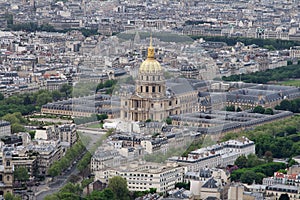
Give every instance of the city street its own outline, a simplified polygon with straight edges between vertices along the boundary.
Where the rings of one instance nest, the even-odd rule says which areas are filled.
[[[56,179],[45,186],[46,185],[44,185],[37,187],[36,200],[42,200],[46,197],[45,196],[52,194],[56,192],[67,183],[67,181],[71,175],[75,175],[78,174],[78,171],[75,163],[75,165],[72,166],[71,170],[65,173],[65,175],[62,175],[55,178]]]

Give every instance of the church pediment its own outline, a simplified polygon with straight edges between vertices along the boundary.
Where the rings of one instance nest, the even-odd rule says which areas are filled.
[[[133,94],[130,98],[131,99],[139,100],[144,99],[146,99],[141,96],[137,94]]]

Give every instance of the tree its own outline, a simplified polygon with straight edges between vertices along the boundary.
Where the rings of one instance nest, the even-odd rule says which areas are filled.
[[[108,188],[112,190],[116,197],[116,199],[121,200],[129,200],[129,191],[127,187],[127,181],[123,178],[119,176],[116,176],[110,179],[109,178]]]
[[[100,114],[96,115],[98,121],[104,122],[103,121],[103,120],[108,119],[108,115],[106,114],[101,114],[99,115]]]
[[[236,110],[236,112],[241,112],[242,110],[239,106]]]
[[[16,133],[23,132],[26,130],[23,125],[16,123],[15,123],[11,125],[11,129],[12,133]]]
[[[284,193],[286,194],[281,194],[279,198],[279,200],[290,200],[289,196],[287,195],[289,194]]]
[[[187,190],[191,189],[190,188],[190,182],[186,183],[182,182],[179,182],[175,184],[175,187],[178,188],[183,188]]]
[[[264,114],[269,115],[273,115],[274,113],[273,109],[271,108],[267,108],[264,113]]]
[[[37,97],[37,99],[36,104],[39,106],[43,106],[41,105],[47,104],[47,103],[52,101],[52,96],[51,96],[47,93],[46,92],[39,94]]]
[[[247,157],[247,162],[246,167],[254,167],[264,163],[265,162],[261,160],[254,154],[249,154]]]
[[[25,181],[29,180],[29,177],[27,169],[24,167],[19,167],[15,169],[14,174],[14,179],[20,181]]]
[[[296,127],[292,126],[287,126],[285,129],[285,130],[288,135],[295,134],[297,133],[297,131]]]
[[[44,200],[60,200],[60,199],[57,194],[53,194],[45,196]]]
[[[116,199],[114,194],[112,190],[108,188],[105,188],[105,189],[101,191],[95,190],[88,196],[87,195],[87,200],[114,200]]]
[[[265,113],[265,109],[261,106],[257,106],[253,109],[253,113],[257,113],[264,114]]]
[[[24,102],[24,105],[28,105],[32,104],[31,100],[29,96],[30,95],[26,95],[23,102]]]
[[[4,195],[4,199],[7,200],[21,200],[21,197],[17,196],[14,195],[9,192],[8,192]]]
[[[239,156],[234,163],[236,165],[240,168],[245,168],[247,164],[247,160],[246,156],[242,155],[243,156]]]
[[[267,162],[272,162],[273,160],[273,155],[271,151],[266,151],[264,155],[265,158]]]
[[[253,182],[256,178],[257,177],[255,172],[254,172],[250,170],[247,171],[241,175],[240,180],[242,183],[247,183],[249,185],[253,183]]]
[[[235,110],[235,106],[233,105],[229,105],[231,106],[226,106],[226,111],[234,112]]]
[[[59,192],[62,193],[70,193],[75,194],[80,196],[81,195],[83,190],[82,189],[79,184],[73,185],[75,184],[69,183],[68,183],[62,188],[61,188]]]
[[[72,173],[68,179],[69,182],[74,183],[78,182],[80,179],[80,177],[74,174],[73,175]]]
[[[0,101],[4,100],[4,96],[1,92],[0,95]]]
[[[29,132],[31,139],[32,141],[35,137],[35,135],[36,131],[32,131],[34,130],[30,131]]]
[[[10,122],[12,124],[18,123],[16,124],[20,123],[20,121],[16,116],[15,114],[6,114],[6,115],[2,117],[2,121],[3,120]]]
[[[172,119],[169,117],[167,117],[166,122],[169,126],[170,125],[172,124]]]
[[[285,99],[286,100],[281,101],[280,104],[280,108],[281,110],[285,110],[289,111],[291,108],[291,102],[290,101]]]
[[[288,161],[288,166],[290,167],[297,164],[299,163],[293,159],[290,158]]]
[[[59,175],[61,171],[60,167],[57,165],[59,164],[53,163],[50,168],[49,167],[48,174],[52,177],[54,177]]]
[[[55,102],[56,101],[60,100],[62,96],[60,92],[56,90],[55,89],[52,93],[52,98]]]
[[[72,86],[68,85],[69,84],[66,84],[62,85],[62,86],[59,91],[64,94],[66,98],[67,98],[71,97],[72,91]]]

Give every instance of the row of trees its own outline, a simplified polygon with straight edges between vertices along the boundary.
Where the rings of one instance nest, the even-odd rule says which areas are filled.
[[[52,91],[44,90],[40,90],[36,92],[32,93],[28,93],[20,94],[13,95],[7,98],[4,98],[3,94],[0,93],[0,117],[1,117],[9,113],[14,113],[19,112],[23,115],[27,115],[35,111],[40,111],[41,106],[47,103],[60,100],[67,99],[75,95],[76,91],[87,90],[87,88],[80,85],[73,88],[73,87],[65,83],[59,90]],[[113,86],[116,84],[116,80],[108,80],[103,83],[96,85],[95,86],[93,91],[96,91],[96,88],[101,89],[106,88],[112,90]],[[80,94],[76,95],[80,97]],[[89,85],[88,83],[84,85]]]
[[[24,167],[19,167],[15,169],[14,172],[14,179],[15,181],[19,181],[23,182],[24,181],[28,181],[29,179],[29,175],[27,169]]]
[[[70,149],[68,149],[64,157],[63,157],[59,160],[54,162],[50,167],[48,171],[48,174],[53,177],[58,176],[62,172],[68,168],[73,162],[73,161],[77,159],[79,155],[81,155],[85,150],[85,146],[80,142],[82,141],[78,141],[77,143],[73,145]]]
[[[103,83],[99,83],[96,88],[96,93],[100,90],[104,89],[108,89],[111,88],[116,85],[117,81],[118,80],[108,80]]]
[[[282,50],[284,49],[288,49],[291,47],[300,45],[300,41],[285,40],[275,39],[268,39],[254,38],[236,37],[216,36],[191,36],[194,40],[202,38],[207,41],[221,42],[225,42],[226,44],[230,46],[234,46],[237,42],[241,42],[245,44],[246,45],[250,45],[255,44],[259,46],[260,47],[264,48],[268,47],[272,49]]]
[[[13,19],[11,17],[7,19],[11,22],[9,24],[8,22],[8,29],[14,31],[21,31],[34,32],[38,31],[55,32],[66,33],[73,30],[77,30],[81,32],[85,37],[88,37],[94,35],[99,35],[98,30],[96,29],[86,29],[88,28],[73,29],[67,28],[69,29],[55,29],[52,25],[48,24],[44,24],[38,25],[38,23],[31,22],[27,23],[20,23],[14,24],[10,21]]]
[[[11,129],[12,133],[16,133],[25,131],[24,125],[27,123],[27,120],[23,118],[20,112],[16,112],[11,114],[9,113],[7,114],[2,117],[1,119],[6,121],[10,122],[11,126]]]
[[[295,113],[299,113],[300,111],[300,98],[296,98],[298,99],[290,100],[286,100],[286,99],[280,102],[280,104],[276,106],[275,107],[276,110],[283,110],[290,111]]]
[[[271,152],[273,157],[278,158],[289,158],[300,154],[300,126],[299,119],[300,121],[300,116],[294,116],[288,119],[282,120],[260,126],[252,130],[243,131],[238,133],[229,133],[225,135],[222,139],[222,141],[226,141],[230,139],[238,138],[244,136],[255,142],[256,146],[256,153],[258,157],[263,158],[267,152]]]
[[[9,113],[14,113],[19,112],[23,115],[27,115],[35,111],[40,111],[41,106],[49,102],[65,99],[70,97],[72,92],[72,86],[65,84],[60,89],[60,90],[51,91],[45,90],[40,90],[36,92],[32,93],[17,94],[6,98],[5,99],[2,93],[0,96],[0,117],[1,117]]]
[[[265,71],[260,71],[247,74],[236,75],[232,75],[227,77],[223,76],[221,80],[228,81],[240,81],[240,77],[243,82],[250,83],[254,83],[265,84],[271,81],[281,81],[300,78],[300,64],[296,64],[298,65],[290,65],[274,69],[269,69]]]
[[[261,106],[257,106],[253,109],[253,113],[258,113],[262,114],[273,115],[274,113],[274,112],[272,108],[266,108],[266,109]],[[229,105],[231,106],[226,106],[225,109],[226,111],[235,112],[240,112],[243,110],[239,107],[235,108],[235,106],[233,105]]]
[[[79,171],[83,176],[84,178],[85,174],[84,172],[87,171],[85,170],[90,168],[87,166],[89,166],[91,161],[92,155],[88,150],[79,162],[78,161],[77,168]]]
[[[257,106],[253,109],[253,113],[258,113],[262,114],[273,115],[274,113],[273,109],[271,108],[266,108],[266,109],[261,106]]]
[[[233,105],[229,105],[231,106],[226,106],[225,109],[226,111],[235,112],[240,112],[243,110],[239,107],[235,108],[235,106]]]
[[[230,176],[232,182],[233,181],[240,181],[243,183],[251,184],[255,181],[257,183],[262,184],[262,180],[263,178],[273,176],[274,172],[285,169],[286,167],[287,166],[283,163],[273,162],[264,163],[266,162],[255,157],[255,155],[249,155],[247,159],[245,156],[240,157],[236,160],[235,164],[239,166],[239,169],[233,171]]]
[[[127,188],[127,183],[125,179],[121,177],[117,176],[114,177],[110,179],[109,180],[108,187],[102,191],[98,191],[96,190],[84,197],[86,198],[83,199],[90,200],[129,200],[132,194],[131,195],[129,191]],[[83,188],[87,186],[83,184],[75,184],[69,183],[64,186],[64,187],[60,189],[60,191],[51,195],[46,196],[44,200],[58,200],[69,199],[78,200],[83,198]]]

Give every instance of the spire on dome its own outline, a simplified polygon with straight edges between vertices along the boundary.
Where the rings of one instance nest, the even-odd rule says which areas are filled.
[[[154,49],[152,45],[152,34],[151,32],[150,39],[150,43],[148,49],[148,54],[147,58],[154,59]]]

